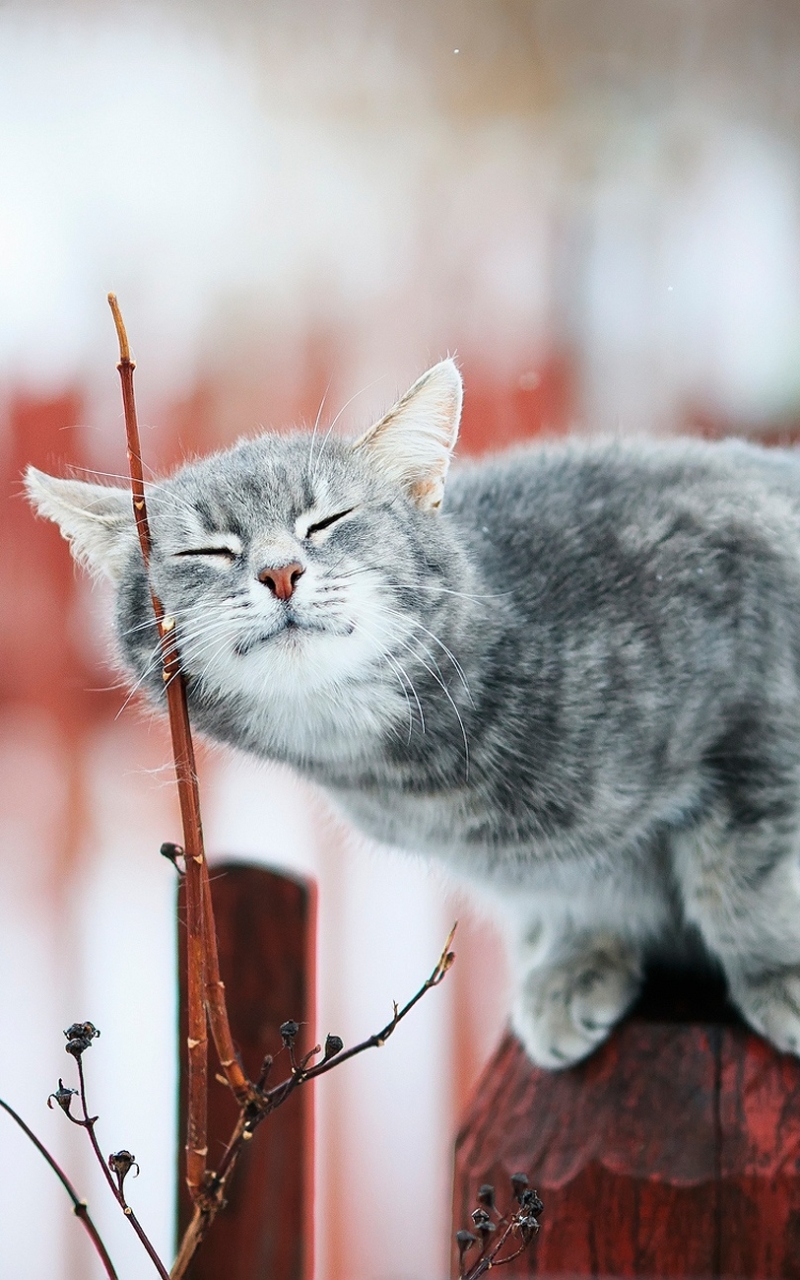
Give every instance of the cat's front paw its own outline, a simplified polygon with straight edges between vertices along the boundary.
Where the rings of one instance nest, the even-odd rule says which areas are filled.
[[[524,980],[512,1012],[512,1025],[535,1064],[552,1069],[564,1068],[583,1059],[601,1043],[635,1000],[641,985],[641,972],[638,959],[621,944],[605,946],[573,958],[567,963],[531,971]]]
[[[731,995],[748,1023],[781,1051],[800,1055],[800,968],[790,968],[754,978],[739,979],[731,981]]]

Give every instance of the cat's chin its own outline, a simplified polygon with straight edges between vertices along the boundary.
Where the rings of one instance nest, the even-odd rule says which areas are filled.
[[[331,634],[330,627],[299,621],[295,619],[289,619],[276,628],[244,638],[236,643],[234,651],[237,657],[244,658],[259,650],[272,645],[280,645],[294,648],[304,643],[308,637]],[[349,634],[353,631],[351,625],[346,632],[337,634]]]
[[[236,643],[234,647],[234,652],[237,657],[245,658],[267,646],[278,643],[283,639],[288,639],[290,643],[298,643],[300,638],[300,629],[294,622],[279,627],[271,631],[252,635],[244,638]]]

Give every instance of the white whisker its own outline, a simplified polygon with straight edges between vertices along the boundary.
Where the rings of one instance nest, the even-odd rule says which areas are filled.
[[[313,478],[312,465],[314,446],[321,415],[330,389],[332,378],[329,380],[321,400],[315,420],[311,437],[309,452],[306,468],[306,473],[311,481]]]
[[[330,425],[324,437],[318,453],[317,459],[312,477],[312,483],[316,483],[316,474],[326,445],[334,429],[340,418],[345,411],[353,402],[356,399],[377,384],[382,378],[377,378],[353,394],[338,411]]]

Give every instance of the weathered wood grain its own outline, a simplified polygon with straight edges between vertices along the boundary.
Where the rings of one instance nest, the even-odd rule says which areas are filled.
[[[501,1208],[509,1202],[508,1181],[513,1172],[526,1172],[545,1204],[541,1232],[535,1245],[503,1273],[508,1276],[711,1278],[766,1280],[800,1276],[800,1061],[775,1051],[741,1024],[700,985],[695,1005],[703,1021],[691,1019],[692,994],[683,983],[670,1009],[657,990],[588,1061],[561,1073],[534,1068],[513,1036],[506,1037],[482,1078],[457,1143],[453,1230],[467,1226],[479,1184],[494,1183]]]

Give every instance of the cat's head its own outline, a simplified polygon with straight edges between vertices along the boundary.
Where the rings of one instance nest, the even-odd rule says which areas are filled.
[[[444,590],[455,548],[437,516],[459,424],[462,395],[461,377],[451,359],[429,369],[376,425],[354,442],[319,431],[257,437],[183,467],[169,478],[146,486],[152,540],[150,579],[168,614],[175,618],[184,668],[209,695],[269,696],[300,680],[308,693],[346,685],[374,665],[402,687],[402,672],[435,608],[438,583]],[[117,586],[117,625],[123,653],[136,673],[156,689],[160,672],[148,592],[134,525],[130,489],[50,477],[31,468],[26,477],[29,496],[40,513],[57,523],[79,561],[111,578]]]

